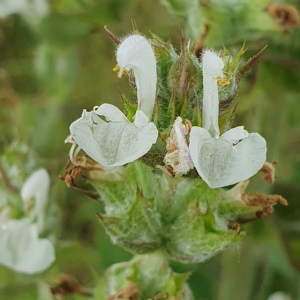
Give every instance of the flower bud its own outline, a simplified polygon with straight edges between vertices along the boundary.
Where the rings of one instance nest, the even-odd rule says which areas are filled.
[[[108,297],[109,300],[118,299],[172,299],[172,297],[179,300],[194,300],[193,296],[186,282],[187,278],[189,277],[189,273],[179,274],[175,273],[169,268],[167,259],[162,252],[156,252],[149,255],[138,256],[128,262],[116,264],[110,267],[105,273],[101,288],[102,295]]]

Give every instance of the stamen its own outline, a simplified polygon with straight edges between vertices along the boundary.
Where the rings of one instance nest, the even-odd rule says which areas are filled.
[[[77,166],[76,157],[74,161],[74,151],[76,147],[77,144],[72,144],[72,145],[69,152],[69,158],[71,162],[74,166]]]
[[[123,74],[124,70],[124,68],[120,68],[120,70],[118,74],[118,77],[121,78]]]
[[[113,72],[119,72],[120,68],[121,67],[117,64],[113,69]]]
[[[230,80],[229,82],[226,77],[220,78],[222,77],[217,76],[219,77],[216,77],[218,85],[229,85],[230,84]]]
[[[125,70],[126,69],[122,67],[121,69],[120,66],[117,64],[113,70],[114,72],[118,72],[118,77],[121,78],[124,73],[126,76],[129,76],[129,73]]]
[[[79,152],[80,152],[81,149],[78,145],[78,147],[74,153],[75,162],[76,160],[77,162],[77,157]]]

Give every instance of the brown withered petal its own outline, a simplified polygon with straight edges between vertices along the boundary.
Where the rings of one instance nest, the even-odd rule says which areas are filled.
[[[122,289],[115,294],[108,297],[108,300],[120,299],[129,300],[136,300],[138,299],[139,291],[138,283],[132,282],[126,288]]]
[[[278,164],[277,163],[277,161],[273,161],[272,163],[266,162],[264,164],[260,170],[260,172],[264,173],[264,176],[261,178],[265,181],[269,183],[273,183],[275,180],[275,169],[274,165]]]
[[[282,4],[274,3],[269,3],[265,9],[268,14],[273,18],[277,20],[280,26],[284,28],[298,27],[300,24],[300,19],[298,10],[293,6],[291,5]]]
[[[192,124],[190,120],[186,119],[185,118],[184,124],[185,122],[185,126],[187,130],[187,135],[188,137],[192,128]]]

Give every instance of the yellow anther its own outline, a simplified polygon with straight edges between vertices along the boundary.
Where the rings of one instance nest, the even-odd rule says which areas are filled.
[[[218,85],[229,85],[230,84],[230,80],[229,82],[226,77],[220,78],[222,77],[217,76],[219,77],[216,77]]]
[[[127,76],[129,76],[129,74],[123,67],[122,70],[118,64],[114,67],[116,68],[113,68],[113,71],[118,73],[118,77],[120,77],[124,74]],[[121,70],[121,74],[120,72]]]
[[[118,64],[113,68],[113,72],[119,72],[120,70],[120,66]]]

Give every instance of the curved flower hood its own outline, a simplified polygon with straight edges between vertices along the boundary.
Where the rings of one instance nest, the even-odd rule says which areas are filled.
[[[99,107],[95,107],[93,112],[87,112],[84,110],[81,118],[71,124],[70,128],[71,136],[79,146],[92,158],[108,170],[112,169],[117,166],[120,166],[133,161],[141,157],[148,152],[157,139],[158,133],[156,126],[150,120],[155,102],[156,84],[156,62],[152,48],[148,41],[143,37],[139,35],[133,35],[126,38],[120,45],[117,51],[117,60],[120,67],[119,78],[125,70],[128,71],[132,69],[134,73],[137,89],[138,107],[132,124],[121,111],[115,106],[108,104],[103,104]],[[106,121],[102,120],[98,115],[104,117]]]
[[[247,179],[258,172],[266,160],[266,141],[257,133],[249,133],[240,126],[232,129],[226,132],[219,138],[218,118],[219,112],[219,104],[217,82],[218,78],[223,77],[222,70],[224,66],[222,59],[214,53],[210,51],[205,51],[203,55],[203,84],[204,88],[202,117],[203,121],[203,128],[197,127],[192,127],[189,147],[191,156],[196,169],[203,180],[207,183],[209,187],[214,188],[231,185]]]
[[[151,118],[155,101],[156,91],[157,76],[156,71],[156,60],[151,46],[147,40],[143,37],[139,35],[132,35],[124,40],[117,50],[117,61],[120,67],[119,77],[122,75],[123,70],[129,71],[132,69],[134,73],[137,89],[138,105],[138,109],[142,111],[150,120]]]

